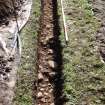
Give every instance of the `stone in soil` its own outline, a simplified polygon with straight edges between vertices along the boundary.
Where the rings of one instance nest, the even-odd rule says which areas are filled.
[[[54,105],[54,103],[49,104],[52,105]]]
[[[40,100],[45,103],[47,101],[45,100],[47,99],[43,98]]]
[[[38,73],[38,80],[43,80],[44,78],[42,73]]]
[[[54,68],[56,67],[56,65],[54,61],[50,60],[48,61],[49,67]]]
[[[44,95],[46,96],[50,95],[46,92],[44,92]]]
[[[42,92],[40,92],[37,94],[38,98],[42,98],[43,96]]]

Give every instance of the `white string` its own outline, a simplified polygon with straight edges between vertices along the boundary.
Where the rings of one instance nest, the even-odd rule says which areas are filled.
[[[68,37],[67,28],[66,19],[64,11],[63,0],[61,0],[61,5],[63,18],[64,26],[65,38],[67,44],[69,40]]]
[[[21,46],[20,41],[20,34],[18,22],[16,13],[15,9],[15,5],[13,0],[12,1],[12,2],[14,10],[14,14],[16,21],[16,26],[17,24],[16,28],[17,28],[14,34],[15,37],[13,42],[11,46],[12,46],[11,55],[13,55],[15,51],[15,48],[18,47],[19,49],[19,53],[21,56],[21,50],[20,46],[21,48],[20,44]]]

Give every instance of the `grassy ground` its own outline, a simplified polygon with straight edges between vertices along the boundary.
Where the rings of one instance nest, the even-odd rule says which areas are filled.
[[[100,61],[99,54],[97,50],[97,45],[95,37],[97,29],[99,28],[100,24],[94,16],[94,15],[92,11],[91,6],[88,2],[88,0],[63,0],[64,2],[65,11],[67,24],[68,26],[68,30],[69,42],[68,46],[63,49],[64,65],[64,79],[65,77],[64,91],[68,99],[68,103],[67,101],[66,105],[105,105],[105,65]],[[62,35],[62,44],[64,45],[64,38]]]
[[[68,46],[63,49],[64,69],[65,84],[64,85],[64,91],[68,99],[67,105],[105,105],[105,73],[104,68],[105,70],[105,65],[100,61],[99,54],[97,51],[97,46],[95,37],[96,33],[97,30],[100,25],[99,23],[93,15],[92,11],[91,6],[88,2],[88,0],[64,0],[65,9],[66,17],[68,28],[69,41]],[[22,32],[22,42],[23,46],[22,59],[22,63],[18,72],[19,76],[19,78],[17,82],[16,96],[14,100],[16,104],[17,105],[32,105],[32,88],[33,82],[35,78],[35,54],[36,42],[35,44],[38,26],[38,18],[40,14],[39,11],[39,0],[33,0],[34,4],[33,3],[33,8],[32,15],[27,25]],[[64,45],[65,41],[64,42],[64,37],[62,36],[61,35],[62,45]],[[63,31],[62,34],[63,35]]]
[[[35,80],[36,74],[35,65],[35,61],[36,55],[35,57],[36,53],[35,55],[36,49],[37,33],[37,32],[39,28],[39,27],[38,23],[39,25],[40,8],[40,1],[38,0],[33,0],[33,4],[31,17],[30,17],[29,21],[25,27],[22,31],[21,33],[22,45],[22,54],[21,63],[20,67],[18,71],[18,76],[16,92],[16,96],[14,100],[15,105],[32,105],[33,102],[32,95],[33,84]]]

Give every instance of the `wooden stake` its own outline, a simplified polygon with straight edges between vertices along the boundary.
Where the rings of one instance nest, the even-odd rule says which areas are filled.
[[[64,30],[66,43],[67,44],[69,40],[68,37],[67,29],[66,20],[64,12],[63,1],[64,0],[61,0],[61,5],[63,18]]]

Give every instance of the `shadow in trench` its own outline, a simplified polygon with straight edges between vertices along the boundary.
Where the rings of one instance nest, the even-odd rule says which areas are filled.
[[[62,52],[63,48],[61,44],[61,42],[59,38],[60,34],[61,34],[60,31],[59,20],[58,11],[57,11],[58,9],[57,0],[52,0],[53,6],[53,20],[54,20],[53,22],[54,26],[53,30],[54,34],[53,32],[54,36],[54,43],[52,44],[50,44],[51,49],[53,49],[54,53],[54,60],[57,64],[57,66],[54,70],[56,74],[53,79],[54,87],[54,94],[53,92],[54,97],[54,101],[55,105],[64,105],[64,104],[66,100],[66,99],[63,95],[63,87],[64,81],[63,74],[62,69],[63,71],[63,61]]]

